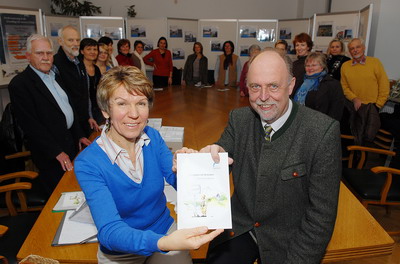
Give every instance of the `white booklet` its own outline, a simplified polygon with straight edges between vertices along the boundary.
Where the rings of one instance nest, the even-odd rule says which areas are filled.
[[[220,153],[220,162],[216,163],[213,161],[210,153],[194,153],[190,154],[177,154],[177,195],[178,219],[177,223],[178,229],[206,226],[210,229],[215,229],[219,228],[228,229],[232,228],[229,179],[228,158],[227,153]]]
[[[80,206],[85,200],[85,197],[82,191],[75,191],[73,192],[63,192],[60,197],[58,201],[54,207],[52,211],[55,212],[70,210],[74,210]]]

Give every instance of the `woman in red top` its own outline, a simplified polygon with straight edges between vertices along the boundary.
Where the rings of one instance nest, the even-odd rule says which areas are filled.
[[[119,65],[124,66],[135,66],[131,57],[132,57],[132,54],[130,53],[131,45],[130,41],[127,39],[120,39],[117,44],[118,54],[116,57],[116,59]]]
[[[157,45],[158,49],[153,50],[143,58],[143,59],[146,64],[154,67],[153,76],[153,83],[155,88],[165,87],[172,84],[172,76],[173,68],[171,52],[167,49],[168,47],[167,41],[165,37],[160,37]]]

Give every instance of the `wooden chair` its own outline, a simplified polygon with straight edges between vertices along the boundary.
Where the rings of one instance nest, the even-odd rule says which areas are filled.
[[[35,180],[38,176],[38,173],[33,171],[19,171],[21,172],[7,173],[9,174],[0,175],[0,188],[11,185],[9,183],[29,183],[29,188],[26,189],[22,188],[13,192],[5,192],[5,199],[0,200],[1,209],[7,208],[10,215],[15,216],[19,212],[37,211],[41,211],[45,204],[47,200],[47,194],[40,190],[40,186],[37,190],[32,190],[32,182],[25,182],[26,180],[31,181]],[[38,184],[38,181],[33,183]]]
[[[8,231],[8,227],[3,225],[0,225],[0,238],[4,236],[4,234]],[[3,256],[0,255],[0,259],[1,263],[6,264],[8,264],[8,260]]]
[[[389,132],[385,130],[381,129],[379,129],[377,134],[374,140],[373,141],[374,144],[379,148],[390,150],[393,150],[394,144],[394,139],[393,135]]]
[[[49,197],[48,193],[43,189],[38,177],[38,173],[27,175],[27,177],[14,177],[9,178],[4,175],[20,175],[18,174],[10,174],[0,175],[0,187],[3,182],[9,183],[12,178],[16,182],[24,181],[24,178],[33,184],[31,189],[25,191],[15,192],[12,198],[14,204],[19,212],[30,211],[41,211],[46,203]],[[30,171],[32,173],[38,171],[32,161],[30,151],[22,151],[3,156],[6,162],[10,161],[19,160],[23,163],[22,170],[26,171]],[[6,206],[3,201],[0,201],[0,208],[5,208]]]
[[[0,238],[0,253],[3,257],[3,262],[12,264],[17,263],[16,256],[18,252],[39,214],[39,212],[29,212],[27,206],[22,206],[20,211],[17,209],[12,200],[12,193],[15,192],[19,193],[28,190],[32,187],[32,184],[28,182],[13,182],[15,183],[4,184],[0,186],[1,199],[5,199],[5,203],[7,204],[8,214],[9,215],[0,217],[0,230],[4,231],[2,236]],[[0,176],[2,180],[11,179],[19,179],[24,177],[33,178],[37,176],[36,172],[23,171],[23,172],[12,173]],[[21,204],[24,204],[23,196],[17,196],[22,198]]]
[[[367,209],[369,204],[383,205],[386,207],[387,214],[390,214],[389,206],[396,205],[400,205],[400,170],[383,166],[375,166],[371,168],[367,168],[367,153],[374,153],[387,156],[395,156],[395,152],[382,149],[373,148],[358,146],[349,146],[348,149],[350,152],[348,168],[343,168],[343,181]],[[358,161],[354,169],[353,166],[356,151],[360,153]],[[400,231],[387,232],[392,235],[396,235],[400,234]]]
[[[377,134],[374,139],[371,143],[369,147],[371,147],[388,150],[393,151],[394,147],[394,139],[393,135],[389,132],[385,130],[381,129],[379,129]],[[354,137],[353,135],[349,135],[341,134],[342,150],[342,160],[344,164],[348,163],[349,159],[350,151],[346,148],[349,146],[353,146],[354,144]],[[392,156],[389,156],[387,160],[385,162],[385,166],[389,166],[390,161]]]

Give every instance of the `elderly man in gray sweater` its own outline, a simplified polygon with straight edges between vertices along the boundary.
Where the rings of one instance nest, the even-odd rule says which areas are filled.
[[[339,123],[328,116],[292,102],[289,98],[295,83],[295,78],[291,76],[290,61],[273,50],[265,50],[251,61],[247,78],[250,106],[233,110],[230,114],[228,124],[217,143],[203,148],[200,152],[210,152],[216,162],[219,160],[217,152],[227,152],[233,160],[232,167],[234,190],[232,198],[232,210],[233,228],[224,232],[210,244],[206,263],[253,263],[256,258],[262,264],[303,263],[319,263],[331,238],[336,217],[341,169],[341,156]]]

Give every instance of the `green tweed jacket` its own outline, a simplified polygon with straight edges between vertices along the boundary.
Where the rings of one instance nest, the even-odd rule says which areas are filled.
[[[249,107],[236,109],[231,112],[228,124],[217,144],[223,147],[233,159],[232,169],[234,185],[234,193],[231,199],[232,203],[233,230],[227,230],[210,244],[211,248],[220,243],[254,229],[258,242],[261,259],[263,264],[302,263],[319,263],[325,252],[326,247],[331,238],[336,217],[341,170],[341,155],[339,123],[327,116],[303,106],[293,103],[292,111],[288,119],[281,129],[274,133],[270,142],[264,141],[264,134],[259,115]]]

